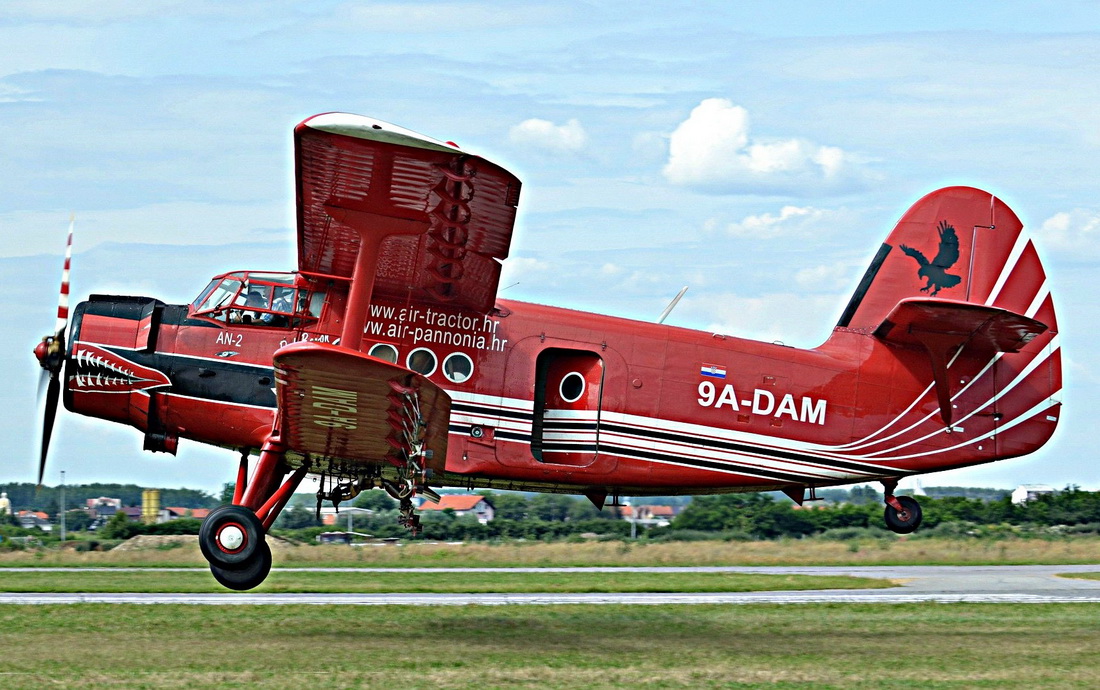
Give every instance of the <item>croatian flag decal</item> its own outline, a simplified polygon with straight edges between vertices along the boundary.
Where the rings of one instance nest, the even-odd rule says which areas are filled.
[[[703,363],[701,367],[700,374],[705,377],[724,379],[726,378],[726,368],[720,365],[708,363]]]

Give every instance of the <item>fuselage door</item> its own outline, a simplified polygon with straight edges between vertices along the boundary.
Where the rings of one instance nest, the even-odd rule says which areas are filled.
[[[604,370],[602,359],[594,352],[550,347],[539,354],[536,364],[536,377],[531,446],[533,456],[541,462],[579,466],[585,466],[594,462],[599,450],[599,430]]]

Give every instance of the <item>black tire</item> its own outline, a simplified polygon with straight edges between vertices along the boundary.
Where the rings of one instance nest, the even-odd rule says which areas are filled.
[[[246,563],[251,561],[259,544],[264,544],[264,528],[253,511],[242,506],[232,505],[224,505],[216,508],[210,512],[203,522],[200,530],[199,541],[201,551],[211,565],[224,569],[240,568]],[[243,544],[239,548],[233,549],[226,548],[219,542],[218,537],[222,529],[231,524],[236,524],[241,530],[244,536]]]
[[[913,532],[920,526],[922,519],[922,510],[920,504],[913,498],[909,496],[899,496],[895,497],[904,509],[900,512],[888,504],[885,509],[884,518],[887,527],[892,531],[899,534],[908,534]]]
[[[222,568],[210,563],[210,570],[215,579],[224,587],[238,591],[245,591],[255,588],[265,580],[271,570],[272,560],[270,548],[265,541],[261,540],[253,555],[252,559],[240,568]]]

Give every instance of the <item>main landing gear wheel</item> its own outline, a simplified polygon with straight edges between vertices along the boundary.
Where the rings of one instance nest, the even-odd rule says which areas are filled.
[[[920,504],[910,496],[897,496],[896,501],[902,506],[900,511],[890,505],[886,505],[884,516],[886,526],[897,534],[910,534],[920,526],[922,519],[922,510]]]
[[[261,546],[266,546],[263,526],[252,510],[239,505],[224,505],[212,510],[202,524],[199,537],[200,548],[204,556],[212,566],[227,570],[241,569],[252,565]]]
[[[230,589],[241,591],[253,589],[264,581],[270,572],[272,561],[271,549],[266,542],[261,540],[251,560],[239,568],[223,568],[211,563],[210,570],[215,579],[222,585]]]

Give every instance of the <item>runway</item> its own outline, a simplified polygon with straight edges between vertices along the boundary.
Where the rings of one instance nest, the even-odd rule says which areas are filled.
[[[1100,565],[1031,566],[952,566],[674,567],[574,568],[440,568],[436,569],[356,568],[275,568],[273,572],[347,572],[364,574],[387,572],[446,572],[450,573],[525,572],[658,572],[729,572],[771,574],[842,575],[888,579],[899,583],[898,588],[870,590],[824,590],[729,593],[577,593],[375,594],[247,593],[181,594],[121,593],[114,594],[0,593],[0,604],[74,604],[79,603],[237,605],[418,605],[422,606],[608,604],[655,605],[680,604],[740,604],[869,603],[892,604],[928,602],[951,603],[1100,603],[1100,580],[1084,580],[1059,577],[1061,573],[1100,572]],[[167,569],[137,568],[0,568],[0,584],[3,572],[71,572],[78,578],[80,572],[142,570],[195,570],[189,568]]]

